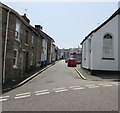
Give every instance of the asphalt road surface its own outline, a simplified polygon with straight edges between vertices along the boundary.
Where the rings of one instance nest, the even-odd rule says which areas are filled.
[[[81,79],[73,67],[67,67],[67,64],[62,60],[57,63],[45,71],[40,74],[36,77],[22,86],[15,89],[6,93],[1,97],[0,96],[0,100],[2,103],[2,110],[5,111],[118,111],[118,88],[119,84],[118,82],[102,81],[90,81]]]

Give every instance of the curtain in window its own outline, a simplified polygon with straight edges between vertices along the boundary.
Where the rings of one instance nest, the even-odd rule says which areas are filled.
[[[113,56],[113,39],[111,35],[107,34],[106,34],[103,39],[103,58],[112,58]]]

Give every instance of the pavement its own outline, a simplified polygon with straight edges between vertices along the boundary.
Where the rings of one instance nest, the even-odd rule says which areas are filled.
[[[111,73],[107,74],[103,73],[105,74],[98,74],[92,75],[90,71],[82,68],[81,65],[78,64],[76,68],[76,69],[78,72],[78,73],[82,79],[86,80],[97,81],[107,81],[105,80],[110,81],[118,81],[116,82],[120,81],[120,74],[115,74],[117,73],[114,74],[112,73],[110,74]]]
[[[53,62],[52,64],[45,66],[47,67],[42,67],[32,72],[30,72],[26,74],[26,78],[21,78],[18,80],[14,82],[5,84],[6,85],[2,85],[2,92],[4,93],[16,88],[21,86],[24,85],[24,84],[32,79],[42,72],[44,71],[58,62],[60,61],[55,61],[57,62]]]

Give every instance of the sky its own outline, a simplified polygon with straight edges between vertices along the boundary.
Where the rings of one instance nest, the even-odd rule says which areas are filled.
[[[46,33],[55,40],[55,44],[61,49],[64,48],[68,49],[69,48],[75,48],[81,45],[80,44],[80,43],[89,33],[100,25],[112,15],[118,8],[118,2],[117,0],[102,2],[92,2],[94,1],[88,2],[68,2],[70,1],[62,2],[40,2],[35,0],[24,2],[16,2],[13,0],[13,2],[8,1],[6,0],[1,2],[5,4],[16,11],[22,16],[25,12],[30,20],[30,24],[33,26],[37,25],[41,25],[43,27],[43,31]]]

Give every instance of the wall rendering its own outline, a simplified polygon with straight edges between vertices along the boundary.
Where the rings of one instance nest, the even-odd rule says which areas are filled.
[[[93,44],[92,42],[92,56],[91,58],[92,62],[91,66],[91,70],[104,70],[117,71],[118,69],[118,16],[115,16],[115,17],[102,27],[96,32],[95,32],[93,37],[92,40]],[[114,60],[102,59],[103,57],[103,38],[106,33],[107,35],[107,33],[111,34],[113,38],[113,56]]]

